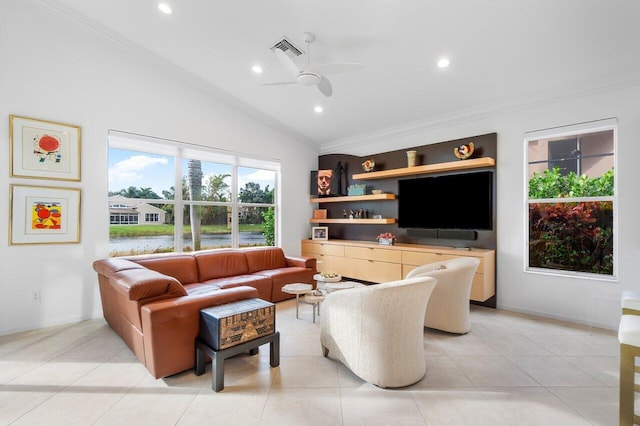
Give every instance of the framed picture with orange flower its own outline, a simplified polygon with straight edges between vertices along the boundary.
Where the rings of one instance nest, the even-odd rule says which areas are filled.
[[[73,125],[50,121],[10,115],[9,119],[10,147],[10,177],[35,178],[50,180],[80,181],[80,127]]]
[[[49,244],[80,243],[80,217],[81,193],[80,189],[18,185],[10,185],[10,218],[9,241],[10,245],[27,244]]]

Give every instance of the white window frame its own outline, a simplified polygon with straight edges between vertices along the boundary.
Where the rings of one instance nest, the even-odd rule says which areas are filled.
[[[141,135],[111,129],[108,133],[108,149],[113,148],[173,157],[175,161],[174,168],[174,186],[176,193],[174,200],[142,199],[135,200],[146,203],[174,204],[174,223],[183,223],[183,206],[204,203],[196,201],[183,200],[180,191],[182,187],[182,160],[187,159],[197,159],[205,161],[231,165],[231,202],[206,202],[207,205],[230,205],[232,210],[232,248],[239,248],[239,233],[238,212],[240,206],[247,205],[265,207],[273,207],[275,211],[274,231],[275,235],[275,246],[281,246],[281,221],[281,161],[276,159],[262,158],[245,154],[216,149],[208,146]],[[273,204],[247,204],[238,202],[238,166],[274,171],[275,177],[275,198]],[[174,251],[183,252],[182,226],[174,226]]]
[[[525,153],[524,164],[524,183],[523,187],[525,224],[524,229],[524,273],[572,277],[577,277],[594,280],[616,282],[618,281],[618,201],[619,193],[618,189],[617,144],[618,133],[617,128],[617,118],[600,120],[541,130],[526,132],[524,140]],[[583,202],[581,201],[612,201],[613,207],[613,275],[609,275],[554,269],[529,267],[529,203]],[[542,139],[556,139],[569,136],[594,133],[609,130],[613,130],[614,196],[610,197],[571,198],[529,199],[529,142]]]

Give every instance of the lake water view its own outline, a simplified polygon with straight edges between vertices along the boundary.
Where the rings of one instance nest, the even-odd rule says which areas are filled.
[[[109,245],[110,252],[126,252],[132,250],[136,252],[149,251],[159,248],[174,247],[174,240],[173,236],[162,235],[160,236],[149,236],[133,237],[111,238]],[[231,246],[231,233],[224,234],[204,234],[201,238],[201,246],[210,248]],[[258,245],[264,245],[265,243],[263,232],[241,232],[239,235],[239,246]],[[183,242],[183,247],[192,247],[192,240],[190,235],[184,237]]]

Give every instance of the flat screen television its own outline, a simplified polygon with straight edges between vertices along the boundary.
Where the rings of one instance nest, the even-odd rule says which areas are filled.
[[[482,171],[477,172],[398,180],[398,227],[403,228],[456,229],[491,230],[493,223],[493,171]]]

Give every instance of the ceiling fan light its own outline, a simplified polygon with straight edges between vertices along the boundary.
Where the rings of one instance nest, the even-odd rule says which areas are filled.
[[[299,83],[306,86],[317,85],[320,81],[320,79],[318,75],[311,73],[301,73],[297,78],[298,83]]]

